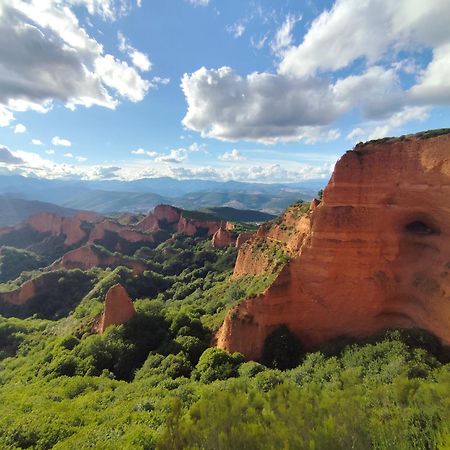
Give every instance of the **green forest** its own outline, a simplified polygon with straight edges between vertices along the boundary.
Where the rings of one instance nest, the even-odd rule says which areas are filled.
[[[246,362],[240,353],[230,354],[213,346],[212,339],[229,308],[245,297],[256,295],[267,287],[276,276],[231,278],[237,252],[234,247],[214,249],[209,240],[179,234],[154,248],[142,247],[126,257],[145,263],[147,269],[141,276],[122,266],[113,269],[69,270],[62,269],[48,273],[44,290],[24,306],[0,303],[0,448],[11,449],[333,449],[448,449],[450,445],[450,353],[437,339],[421,330],[389,330],[361,341],[338,339],[308,353],[287,327],[281,326],[267,338],[261,362]],[[5,247],[0,258],[1,290],[6,291],[45,273],[43,254],[49,254],[50,250],[34,251]],[[92,323],[101,312],[106,291],[117,282],[122,283],[134,302],[137,313],[127,324],[108,327],[102,335],[92,332]]]

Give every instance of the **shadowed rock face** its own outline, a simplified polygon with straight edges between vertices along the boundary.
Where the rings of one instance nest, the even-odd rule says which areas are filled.
[[[217,335],[218,346],[231,351],[241,351],[249,359],[259,359],[266,336],[280,324],[286,323],[308,348],[333,338],[344,335],[361,337],[389,327],[421,327],[435,334],[446,344],[450,342],[450,134],[440,136],[423,139],[419,136],[409,136],[404,139],[377,141],[358,146],[344,155],[338,162],[320,205],[316,205],[310,216],[310,229],[301,240],[301,245],[293,259],[284,268],[271,287],[262,296],[244,301],[230,312]]]
[[[109,325],[116,325],[128,322],[136,313],[133,303],[123,286],[120,284],[116,284],[109,289],[105,298],[105,302],[104,311],[101,318],[100,327],[100,331],[102,334]]]

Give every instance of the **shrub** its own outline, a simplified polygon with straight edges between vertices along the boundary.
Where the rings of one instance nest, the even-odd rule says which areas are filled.
[[[262,360],[263,364],[269,367],[284,370],[296,367],[299,363],[303,354],[303,350],[299,340],[289,329],[286,325],[281,325],[270,334],[265,340],[263,349]]]

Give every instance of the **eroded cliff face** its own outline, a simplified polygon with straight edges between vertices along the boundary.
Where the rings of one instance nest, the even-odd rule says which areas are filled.
[[[93,245],[85,245],[64,254],[62,258],[54,262],[51,266],[52,270],[63,268],[68,270],[77,268],[84,270],[88,270],[95,267],[110,267],[125,266],[131,268],[135,274],[142,274],[146,268],[143,264],[130,258],[113,255],[102,254],[102,252]]]
[[[445,343],[450,343],[450,134],[426,138],[417,135],[396,139],[375,141],[359,146],[345,154],[338,162],[320,205],[316,205],[310,216],[310,229],[297,242],[298,249],[292,259],[283,269],[271,287],[262,296],[244,301],[230,312],[217,335],[217,346],[232,351],[240,351],[249,359],[260,359],[265,337],[280,324],[287,324],[307,347],[312,347],[332,338],[345,335],[360,337],[391,327],[420,327],[433,333]]]
[[[234,234],[226,229],[221,227],[214,234],[211,241],[213,247],[218,248],[222,248],[230,246],[235,244],[235,238]]]
[[[287,259],[296,255],[305,237],[309,233],[310,227],[310,221],[309,206],[304,203],[298,203],[289,207],[278,220],[266,223],[260,226],[256,233],[244,233],[237,238],[236,245],[239,249],[233,275],[236,278],[246,275],[258,275],[274,273],[279,269],[280,260],[284,257]]]
[[[27,226],[36,231],[43,233],[48,233],[55,236],[63,235],[65,238],[64,244],[67,246],[72,246],[86,239],[88,235],[88,231],[83,227],[83,223],[95,223],[101,220],[101,216],[95,213],[89,212],[80,212],[72,217],[63,217],[50,213],[42,213],[31,216],[22,226]]]
[[[133,303],[122,284],[116,284],[109,289],[106,295],[104,309],[101,319],[99,330],[102,334],[108,326],[122,324],[128,322],[136,313]]]

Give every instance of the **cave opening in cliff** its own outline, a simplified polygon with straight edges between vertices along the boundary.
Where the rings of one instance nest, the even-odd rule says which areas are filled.
[[[421,235],[427,235],[440,234],[440,230],[432,226],[431,226],[420,220],[416,220],[416,221],[411,222],[406,225],[405,228],[406,231],[412,234]]]

